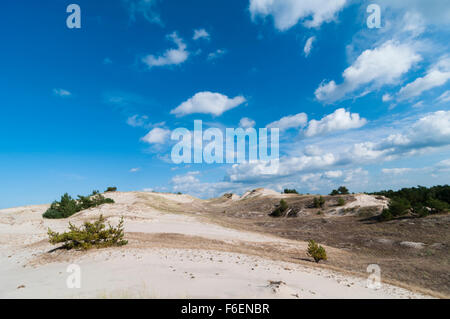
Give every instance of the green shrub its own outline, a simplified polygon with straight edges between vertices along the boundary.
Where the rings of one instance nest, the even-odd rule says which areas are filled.
[[[281,199],[279,204],[275,209],[270,215],[271,216],[275,217],[279,217],[283,215],[288,209],[289,207],[287,203],[284,199]]]
[[[113,192],[117,191],[117,187],[108,187],[105,192]]]
[[[323,208],[323,207],[325,203],[325,199],[322,196],[314,198],[313,205],[316,208]]]
[[[341,196],[338,200],[338,206],[343,206],[347,203],[345,201]]]
[[[75,226],[69,222],[69,231],[61,234],[54,232],[49,228],[48,230],[49,242],[54,245],[59,243],[63,243],[62,248],[70,250],[71,249],[79,249],[86,250],[94,247],[99,248],[114,246],[122,246],[128,243],[124,238],[123,217],[121,219],[117,227],[113,227],[110,223],[107,229],[105,225],[105,220],[102,215],[94,223],[86,222],[80,227]]]
[[[393,217],[391,213],[388,209],[383,209],[383,210],[379,217],[381,221],[387,221],[392,219]]]
[[[56,201],[53,202],[50,207],[43,215],[44,218],[52,219],[56,219],[67,218],[78,212],[89,208],[96,207],[100,205],[105,204],[114,203],[114,200],[105,197],[97,191],[93,191],[91,195],[85,196],[78,195],[78,200],[74,199],[66,193],[62,196],[60,202]]]
[[[43,215],[44,218],[66,218],[74,214],[79,211],[78,208],[78,204],[76,200],[72,199],[73,198],[66,193],[61,197],[61,198],[60,202],[56,201],[53,202],[50,207]]]
[[[300,194],[294,189],[284,189],[284,194]]]
[[[426,202],[426,206],[430,208],[431,209],[433,213],[440,213],[448,211],[450,205],[445,202],[438,199],[430,199]]]
[[[411,208],[411,204],[410,203],[407,199],[399,197],[398,197],[391,199],[389,203],[388,208],[393,217],[401,216],[407,214],[409,209]]]
[[[417,205],[412,206],[412,210],[413,214],[417,215],[419,217],[425,217],[429,215],[431,211],[432,210],[420,204],[415,204]]]
[[[322,260],[327,260],[327,257],[325,249],[321,246],[314,242],[316,241],[313,240],[309,240],[308,248],[307,251],[307,255],[313,258],[316,263],[318,263]]]

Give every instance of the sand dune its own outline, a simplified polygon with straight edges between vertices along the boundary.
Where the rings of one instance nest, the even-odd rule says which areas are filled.
[[[301,261],[295,263],[283,261],[282,255],[294,255],[306,248],[306,243],[272,236],[229,228],[206,221],[199,216],[180,213],[180,208],[201,209],[202,201],[186,195],[147,193],[117,193],[110,194],[116,203],[80,212],[67,220],[44,220],[41,216],[48,206],[33,206],[0,210],[0,297],[5,298],[129,298],[139,297],[146,298],[423,298],[427,296],[387,284],[376,290],[366,288],[366,279],[324,268],[309,262]],[[69,220],[75,224],[98,217],[101,213],[112,223],[116,223],[121,215],[125,217],[125,230],[129,245],[117,248],[95,249],[86,252],[74,251],[61,251],[49,252],[53,247],[47,241],[46,231],[48,227],[58,231],[65,230]],[[78,264],[81,268],[81,289],[69,289],[65,283],[69,275],[66,271],[69,264]],[[331,257],[347,253],[338,249],[326,247]]]

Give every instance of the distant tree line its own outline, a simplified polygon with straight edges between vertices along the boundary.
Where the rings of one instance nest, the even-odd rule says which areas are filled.
[[[347,195],[349,194],[349,190],[344,186],[340,186],[336,191],[336,189],[332,190],[332,193],[331,191],[330,195]]]
[[[450,185],[444,185],[442,186],[435,186],[428,188],[423,186],[419,186],[410,188],[403,188],[397,191],[390,190],[371,193],[371,195],[381,195],[391,199],[388,208],[383,211],[381,215],[381,220],[389,220],[395,217],[402,216],[410,213],[415,216],[422,217],[432,214],[448,212],[450,209]]]

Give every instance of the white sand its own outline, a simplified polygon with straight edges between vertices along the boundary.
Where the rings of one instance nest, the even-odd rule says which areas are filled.
[[[63,251],[47,253],[52,247],[46,240],[47,227],[60,231],[66,230],[68,220],[43,220],[41,214],[49,206],[32,206],[0,211],[0,298],[98,298],[107,297],[132,298],[136,297],[151,298],[421,298],[426,296],[410,292],[404,289],[384,284],[380,290],[366,288],[366,278],[357,278],[318,268],[276,261],[237,253],[198,249],[160,248],[151,245],[135,248],[127,246],[73,253]],[[160,211],[146,204],[147,195],[152,201],[157,197],[164,200],[163,204],[167,206],[183,204],[187,206],[188,197],[182,195],[127,193],[116,193],[111,195],[117,203],[78,213],[69,219],[78,225],[103,213],[113,224],[121,216],[125,216],[125,229],[127,233],[139,233],[150,234],[172,233],[228,243],[249,245],[276,244],[279,248],[304,246],[305,243],[231,229],[201,221],[193,217]],[[66,284],[68,265],[73,263],[81,266],[81,289],[69,289]],[[270,281],[283,281],[280,285],[270,285]]]

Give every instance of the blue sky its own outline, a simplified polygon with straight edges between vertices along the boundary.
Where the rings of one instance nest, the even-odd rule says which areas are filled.
[[[160,0],[65,1],[59,0],[28,1],[18,0],[2,2],[0,62],[2,71],[0,79],[0,208],[51,202],[65,192],[76,195],[113,185],[124,191],[138,190],[179,191],[206,198],[229,192],[241,193],[254,187],[295,188],[304,193],[327,193],[341,184],[356,192],[420,185],[448,184],[450,173],[450,4],[444,0],[374,1],[381,7],[381,28],[368,29],[366,7],[373,2],[344,0],[325,1],[279,0],[188,1]],[[173,164],[170,160],[171,147],[170,132],[179,127],[193,128],[193,120],[203,120],[204,127],[280,127],[280,159],[278,172],[268,171],[262,162],[232,164]],[[81,29],[68,29],[66,8],[72,2],[81,7]]]

